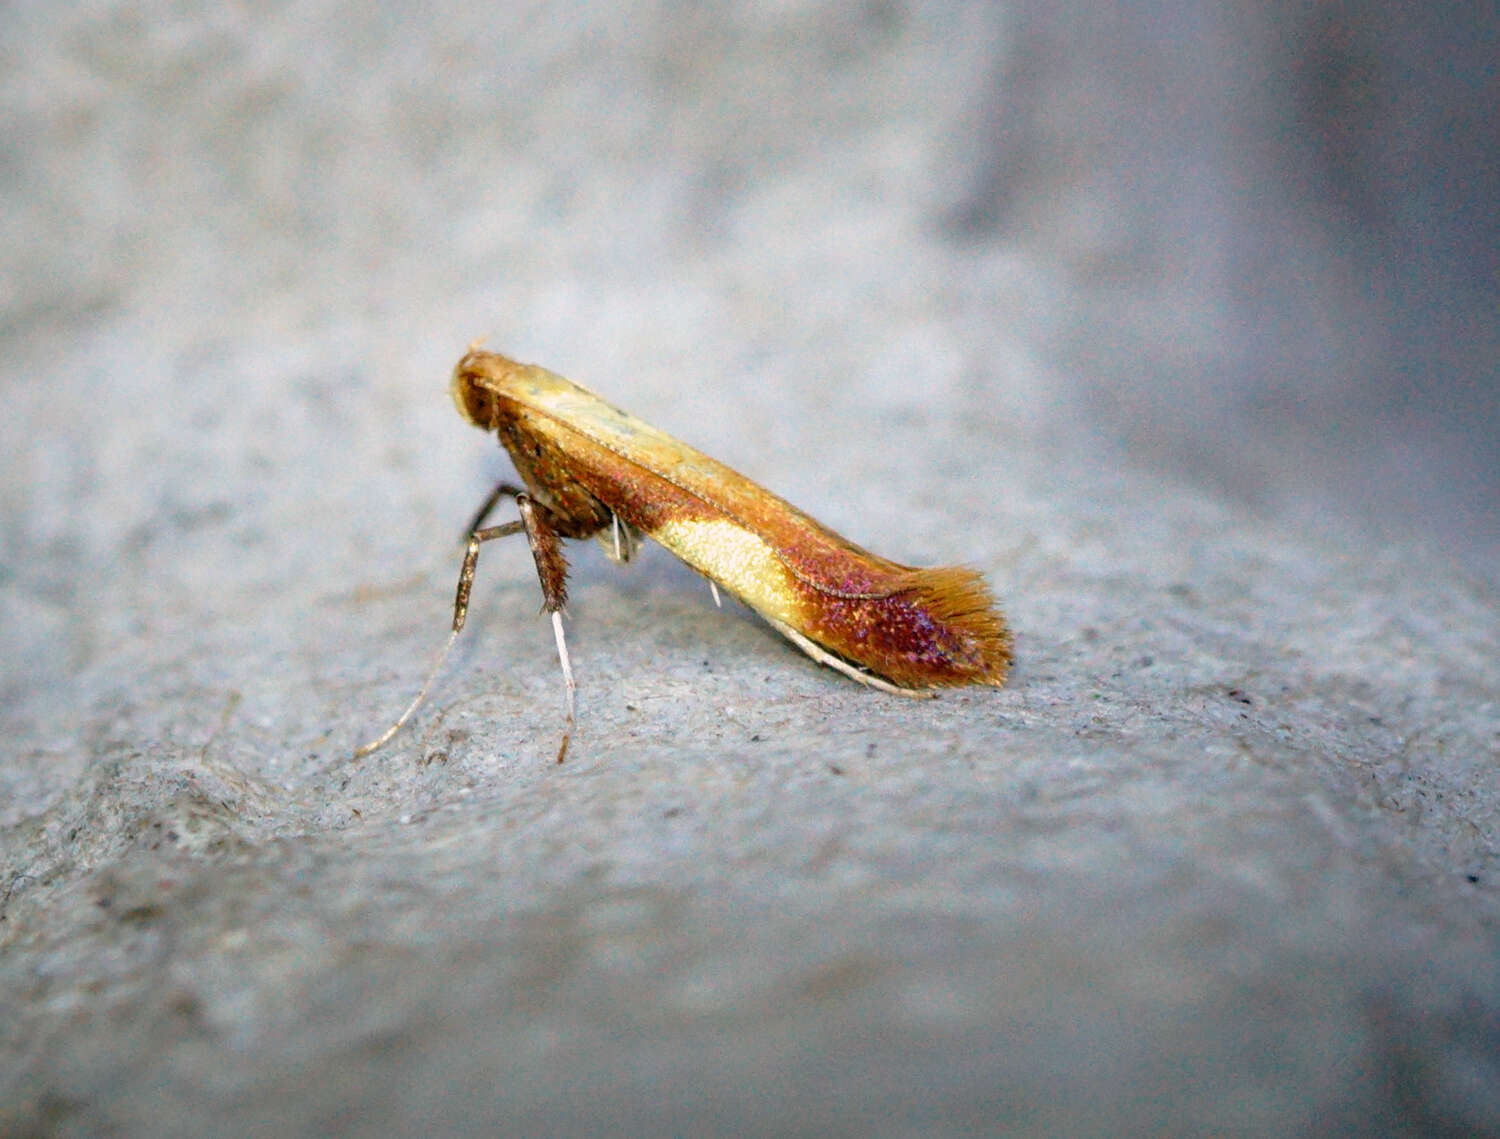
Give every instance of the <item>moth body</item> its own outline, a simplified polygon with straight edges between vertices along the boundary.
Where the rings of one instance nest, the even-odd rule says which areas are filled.
[[[919,569],[903,566],[865,551],[738,473],[551,372],[472,349],[455,368],[451,392],[460,411],[474,425],[497,432],[533,500],[543,508],[557,534],[574,539],[599,535],[609,551],[622,532],[648,536],[750,607],[815,658],[867,683],[909,691],[972,683],[1002,685],[1011,659],[1011,637],[980,575],[966,568]]]
[[[574,722],[574,685],[560,614],[566,599],[566,568],[561,539],[596,538],[614,561],[628,562],[641,535],[656,541],[709,579],[717,603],[719,586],[738,598],[814,659],[872,687],[912,696],[942,686],[1004,683],[1013,650],[1010,634],[980,574],[962,567],[915,569],[871,554],[727,467],[551,372],[472,347],[455,368],[450,389],[460,412],[474,425],[496,433],[526,487],[497,486],[471,523],[448,640],[416,698],[382,736],[356,750],[356,756],[370,754],[394,736],[420,705],[465,621],[481,544],[523,531],[528,537],[566,682],[567,724],[556,759],[564,761]],[[515,500],[520,518],[494,527],[483,525],[494,506],[507,496]]]

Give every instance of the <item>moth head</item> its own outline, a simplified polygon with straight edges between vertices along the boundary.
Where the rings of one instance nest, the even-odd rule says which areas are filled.
[[[504,360],[491,353],[471,349],[455,367],[450,387],[450,393],[460,413],[473,424],[487,430],[495,428],[499,421],[499,408],[492,377],[495,362]]]

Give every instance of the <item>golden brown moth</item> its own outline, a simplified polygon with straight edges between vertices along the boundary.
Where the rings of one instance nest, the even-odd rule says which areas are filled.
[[[574,725],[575,686],[559,615],[566,599],[566,566],[560,539],[598,538],[612,560],[628,562],[641,535],[651,538],[710,580],[734,595],[815,660],[873,688],[904,695],[928,695],[936,687],[975,684],[1003,685],[1012,656],[1012,637],[980,574],[964,567],[912,569],[869,553],[741,475],[549,371],[472,347],[454,369],[450,392],[461,414],[478,428],[496,432],[526,487],[498,485],[472,520],[460,575],[450,637],[421,691],[390,730],[355,753],[365,755],[387,742],[417,709],[464,622],[481,543],[526,532],[553,627],[567,692],[567,725],[557,759],[563,762]],[[491,510],[506,497],[517,502],[519,520],[485,528]]]

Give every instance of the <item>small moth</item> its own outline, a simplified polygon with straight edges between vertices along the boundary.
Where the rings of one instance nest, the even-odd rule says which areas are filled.
[[[528,537],[566,684],[567,723],[557,759],[563,762],[573,730],[576,691],[560,616],[566,597],[566,565],[560,539],[597,538],[612,561],[628,562],[644,534],[706,577],[718,600],[718,586],[738,598],[813,659],[869,686],[901,695],[929,695],[936,687],[975,684],[1003,685],[1012,656],[1012,638],[980,574],[964,567],[913,569],[870,554],[739,474],[557,375],[472,346],[454,369],[450,392],[461,414],[476,427],[497,433],[525,487],[502,483],[490,494],[469,527],[448,640],[416,698],[384,735],[355,752],[365,756],[387,742],[419,707],[464,623],[480,547],[488,541],[524,531]],[[485,527],[491,511],[504,499],[515,500],[518,520]]]

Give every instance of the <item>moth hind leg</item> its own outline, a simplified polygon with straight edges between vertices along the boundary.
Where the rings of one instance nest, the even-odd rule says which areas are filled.
[[[566,689],[567,717],[565,730],[557,755],[556,763],[564,762],[575,724],[576,685],[567,650],[561,616],[561,611],[566,601],[566,561],[563,554],[560,537],[549,514],[526,494],[519,494],[516,500],[532,552],[544,598],[543,611],[550,614]]]
[[[909,698],[928,699],[934,698],[936,694],[926,690],[903,688],[859,667],[821,647],[803,634],[782,622],[769,618],[765,618],[770,625],[815,661],[834,669],[860,683],[884,692]]]
[[[623,520],[614,512],[610,510],[610,522],[607,528],[595,533],[595,538],[609,560],[617,564],[628,564],[634,557],[640,544],[641,532]]]

